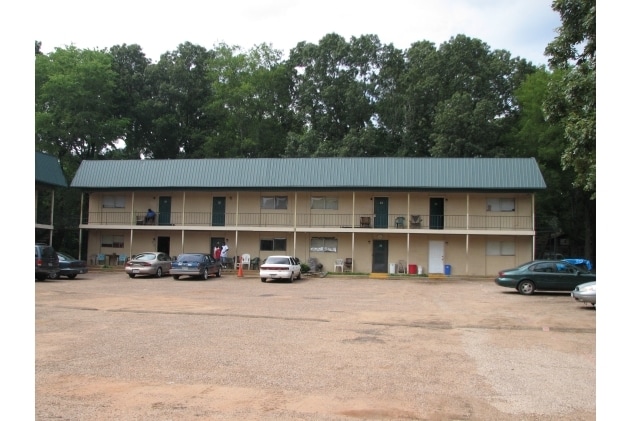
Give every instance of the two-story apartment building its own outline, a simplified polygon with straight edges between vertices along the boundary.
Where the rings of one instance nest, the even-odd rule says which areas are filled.
[[[52,244],[54,228],[54,213],[55,189],[60,188],[67,188],[68,185],[60,164],[57,158],[51,155],[35,151],[35,241],[44,241],[45,238],[48,244]]]
[[[162,251],[174,256],[183,252],[210,251],[217,242],[227,242],[232,257],[245,254],[262,259],[274,254],[286,254],[299,257],[302,262],[316,261],[332,272],[338,259],[350,259],[352,272],[387,273],[395,262],[404,261],[405,267],[428,273],[445,273],[445,266],[452,275],[494,276],[499,270],[533,258],[535,250],[535,192],[547,188],[535,159],[507,158],[317,158],[263,159],[203,159],[83,161],[70,186],[82,190],[89,210],[81,215],[80,230],[88,230],[88,253],[91,260],[97,255],[128,256],[150,250]],[[156,211],[156,219],[147,223],[144,218],[148,209]]]

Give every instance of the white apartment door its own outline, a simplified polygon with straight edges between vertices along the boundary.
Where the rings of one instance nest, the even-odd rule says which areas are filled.
[[[444,271],[444,241],[429,241],[429,254],[428,269],[428,273],[438,273],[442,274]]]

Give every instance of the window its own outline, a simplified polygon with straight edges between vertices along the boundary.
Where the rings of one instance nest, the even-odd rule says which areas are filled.
[[[261,239],[260,244],[260,250],[265,251],[286,251],[286,246],[287,242],[286,238],[275,238],[273,239]]]
[[[338,210],[338,201],[337,197],[311,197],[311,209],[323,209]]]
[[[124,236],[122,235],[103,235],[101,239],[101,247],[122,248],[124,248]]]
[[[125,208],[125,197],[123,196],[115,196],[107,195],[103,197],[103,202],[102,207],[105,208]]]
[[[338,242],[337,238],[327,237],[312,237],[310,244],[310,252],[332,252],[337,253],[338,246]]]
[[[266,197],[261,197],[261,209],[287,209],[288,200],[287,196],[268,196]]]
[[[487,198],[487,211],[494,212],[515,212],[515,198]]]
[[[515,256],[515,243],[512,241],[487,241],[487,247],[486,252],[487,256]]]

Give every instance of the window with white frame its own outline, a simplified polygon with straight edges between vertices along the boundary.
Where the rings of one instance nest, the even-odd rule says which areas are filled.
[[[311,199],[311,209],[321,209],[338,210],[338,198],[336,197],[312,196]]]
[[[515,256],[515,245],[514,241],[487,241],[486,252],[486,256]]]
[[[101,247],[120,248],[124,248],[124,236],[122,235],[103,235],[101,238]]]
[[[105,208],[125,208],[125,196],[121,196],[105,195],[103,198],[102,207]]]
[[[329,237],[312,237],[310,243],[310,252],[331,252],[336,253],[338,248],[338,242],[337,238]]]
[[[286,238],[268,238],[266,239],[264,238],[260,240],[260,250],[265,251],[286,251],[287,247],[287,242]]]
[[[261,199],[261,209],[288,209],[288,196],[262,196]]]
[[[515,198],[487,198],[487,211],[494,212],[515,212]]]

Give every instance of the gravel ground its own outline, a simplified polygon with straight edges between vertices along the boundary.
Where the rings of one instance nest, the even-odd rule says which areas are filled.
[[[38,420],[373,420],[596,420],[596,309],[572,301],[568,293],[542,293],[524,297],[487,279],[361,279],[338,277],[308,278],[292,283],[261,283],[254,273],[240,279],[232,274],[204,281],[142,278],[130,279],[120,272],[90,273],[77,279],[36,282],[36,390],[35,413]]]

